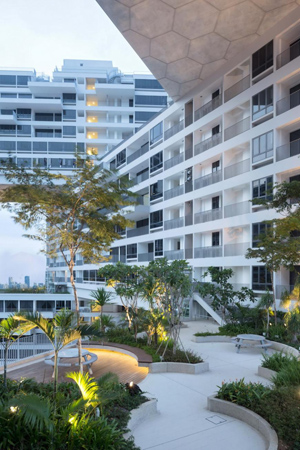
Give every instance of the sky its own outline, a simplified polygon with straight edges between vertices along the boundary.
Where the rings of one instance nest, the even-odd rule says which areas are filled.
[[[141,72],[150,72],[99,6],[95,0],[0,0],[0,68],[34,68],[39,73],[51,75],[56,65],[59,69],[63,63],[63,59],[81,59],[112,60],[115,67],[126,73]],[[16,282],[24,282],[24,276],[29,275],[32,282],[44,282],[45,276],[45,257],[39,253],[40,248],[38,244],[22,236],[25,230],[15,224],[8,213],[0,209],[0,284],[8,282],[8,277],[12,276]]]

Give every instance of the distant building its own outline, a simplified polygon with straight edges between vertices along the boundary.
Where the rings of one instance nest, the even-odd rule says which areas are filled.
[[[8,280],[8,284],[10,289],[14,284],[13,277],[9,277]]]
[[[24,282],[27,287],[29,288],[30,286],[30,276],[25,276],[24,278]]]

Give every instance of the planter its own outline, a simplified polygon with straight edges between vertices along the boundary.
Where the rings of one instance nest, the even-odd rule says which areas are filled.
[[[278,373],[277,372],[261,366],[258,366],[258,376],[260,376],[267,379],[267,380],[271,381],[273,376],[274,376]]]
[[[272,343],[272,344],[271,348],[279,352],[282,352],[289,355],[292,355],[298,358],[299,356],[299,352],[296,348],[288,346],[288,345],[277,342],[272,341],[268,341]]]
[[[276,433],[267,421],[257,414],[246,408],[227,401],[222,400],[218,399],[214,396],[210,396],[207,400],[207,407],[210,411],[230,416],[242,421],[258,431],[264,438],[267,444],[266,446],[266,450],[278,450],[278,438]]]
[[[198,374],[209,371],[209,363],[205,362],[193,364],[188,363],[168,362],[160,362],[156,363],[151,363],[149,366],[149,373],[164,373],[168,372],[177,373],[194,374]]]
[[[139,425],[146,420],[147,420],[152,416],[156,414],[157,414],[157,399],[148,399],[150,400],[142,404],[137,408],[131,411],[131,416],[127,426],[130,431],[130,432],[126,433],[125,437],[129,437],[130,436],[132,431]]]
[[[193,336],[192,341],[198,343],[204,343],[223,342],[221,343],[231,342],[231,340],[232,338],[228,336],[218,336],[220,335],[215,336],[211,335],[213,336]]]

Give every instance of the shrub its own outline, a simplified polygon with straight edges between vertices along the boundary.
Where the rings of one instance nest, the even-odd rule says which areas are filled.
[[[217,394],[217,398],[235,403],[239,405],[244,407],[249,408],[259,400],[265,396],[270,392],[270,389],[266,387],[260,383],[245,383],[244,378],[240,379],[233,382],[226,383],[222,383],[222,386],[218,386],[219,390]]]
[[[296,386],[300,386],[300,362],[295,358],[290,361],[287,366],[284,366],[272,379],[273,384],[274,382],[275,387],[279,387],[283,386],[287,387]]]
[[[192,364],[200,363],[203,362],[203,359],[195,353],[193,351],[189,350],[184,351],[179,349],[176,350],[176,354],[174,356],[172,349],[168,348],[167,349],[164,355],[163,361],[168,362],[181,362],[186,363],[190,362]],[[188,361],[187,359],[188,356]]]
[[[277,352],[272,355],[263,354],[263,358],[262,367],[264,367],[274,371],[278,372],[289,365],[291,363],[298,360],[297,359],[296,357],[292,355],[287,355],[282,352]]]
[[[238,334],[257,334],[258,331],[253,328],[247,325],[235,324],[230,323],[219,327],[219,331],[220,335],[232,336],[236,336]]]
[[[286,327],[282,324],[276,324],[278,325],[273,325],[269,327],[269,339],[275,341],[284,342],[288,342],[289,340],[289,335]]]

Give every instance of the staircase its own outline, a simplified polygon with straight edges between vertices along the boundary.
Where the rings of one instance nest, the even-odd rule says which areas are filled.
[[[224,325],[224,322],[222,318],[222,312],[220,309],[215,311],[211,306],[212,300],[208,298],[203,299],[200,295],[199,293],[195,292],[193,294],[193,299],[199,303],[215,321],[220,325]]]

